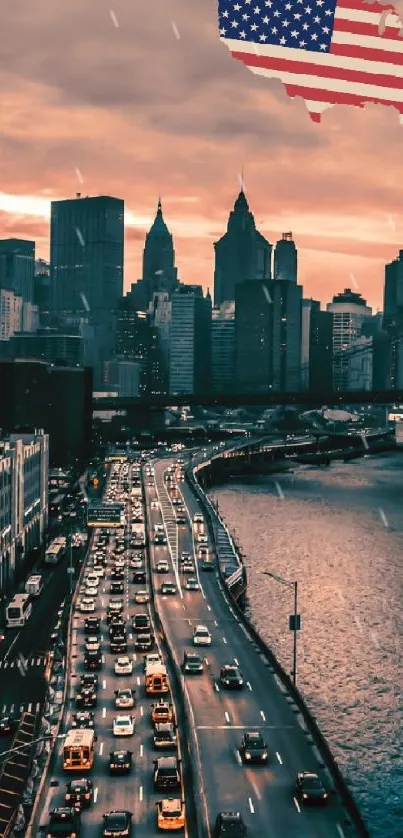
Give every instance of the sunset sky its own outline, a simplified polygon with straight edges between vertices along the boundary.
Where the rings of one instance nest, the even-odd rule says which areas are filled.
[[[374,106],[366,109],[334,108],[324,114],[321,125],[312,123],[301,99],[288,100],[281,82],[257,78],[233,58],[218,38],[217,0],[68,0],[67,4],[46,0],[12,0],[1,20],[0,105],[0,237],[22,237],[36,240],[38,257],[48,258],[50,200],[74,197],[77,190],[86,195],[108,194],[125,199],[127,221],[125,275],[126,290],[140,275],[144,235],[153,219],[160,192],[165,218],[174,237],[180,280],[213,288],[213,244],[225,231],[228,214],[239,190],[242,165],[247,196],[259,230],[274,244],[283,231],[292,231],[299,253],[299,279],[305,294],[325,302],[347,286],[361,292],[375,308],[382,306],[384,263],[395,257],[403,242],[402,184],[403,180],[403,130],[395,110]]]

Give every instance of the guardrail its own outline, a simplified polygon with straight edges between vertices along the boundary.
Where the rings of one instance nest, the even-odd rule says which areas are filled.
[[[307,706],[303,697],[290,678],[272,651],[246,616],[231,593],[226,583],[227,581],[222,573],[219,561],[216,561],[223,591],[224,598],[235,612],[238,619],[244,626],[249,634],[251,640],[265,656],[269,664],[275,671],[286,691],[290,696],[303,717],[307,731],[311,736],[317,748],[324,763],[328,769],[336,790],[344,807],[350,818],[346,826],[353,825],[356,831],[357,838],[370,838],[370,834],[346,782],[325,738],[321,732],[317,721]],[[211,501],[204,492],[197,479],[194,468],[190,467],[185,473],[189,485],[194,489],[194,480],[197,486],[197,493],[203,504],[207,513],[208,528],[212,541],[216,549],[216,542],[215,537],[217,520],[223,523]]]
[[[186,688],[179,663],[165,633],[156,602],[150,553],[149,525],[144,480],[142,480],[142,498],[145,514],[146,550],[150,582],[150,606],[152,610],[156,628],[158,629],[160,641],[166,656],[168,670],[171,684],[175,687],[177,728],[181,746],[182,766],[182,776],[186,777],[185,789],[186,793],[186,822],[191,825],[191,838],[208,838],[209,832],[206,822],[199,777],[195,776],[194,760],[192,755],[198,753],[198,746],[195,731],[195,726],[191,724],[192,712]]]

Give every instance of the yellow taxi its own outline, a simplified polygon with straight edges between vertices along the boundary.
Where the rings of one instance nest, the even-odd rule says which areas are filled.
[[[183,801],[179,799],[170,798],[157,801],[157,825],[159,830],[164,831],[178,831],[184,829],[185,825],[185,809]]]
[[[152,705],[151,714],[151,720],[153,725],[160,723],[171,722],[172,724],[175,720],[174,715],[173,705],[166,701],[162,700],[157,702]]]

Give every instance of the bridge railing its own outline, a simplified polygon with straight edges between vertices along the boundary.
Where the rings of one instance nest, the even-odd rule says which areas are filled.
[[[235,613],[237,620],[243,624],[251,642],[263,654],[267,661],[278,677],[283,687],[284,694],[290,696],[301,715],[304,721],[307,734],[312,739],[312,743],[316,746],[323,763],[327,768],[335,789],[348,816],[343,826],[346,828],[353,827],[355,838],[370,838],[369,832],[351,792],[323,734],[316,719],[307,706],[302,695],[293,683],[291,679],[272,651],[232,596],[220,567],[221,563],[217,562],[224,597]],[[191,467],[184,471],[189,484],[193,489],[197,486],[196,492],[203,504],[207,514],[209,533],[215,547],[216,519],[221,520],[214,506],[204,492],[197,479],[195,468]],[[205,468],[210,464],[206,463]]]

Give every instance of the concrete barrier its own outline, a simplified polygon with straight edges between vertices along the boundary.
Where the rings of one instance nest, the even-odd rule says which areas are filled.
[[[357,838],[370,838],[369,832],[351,792],[325,738],[321,732],[317,721],[307,706],[303,697],[271,650],[262,638],[254,626],[247,618],[226,586],[226,581],[221,571],[220,563],[216,562],[221,581],[224,597],[248,632],[252,641],[259,649],[275,672],[285,691],[296,705],[305,723],[307,731],[312,737],[324,763],[327,767],[332,781],[353,826],[356,832]],[[207,516],[208,527],[211,540],[215,547],[215,535],[214,516],[221,521],[217,512],[202,489],[192,468],[190,467],[191,475],[185,471],[185,475],[191,488],[194,489],[193,480],[197,485],[197,493],[204,506]]]

